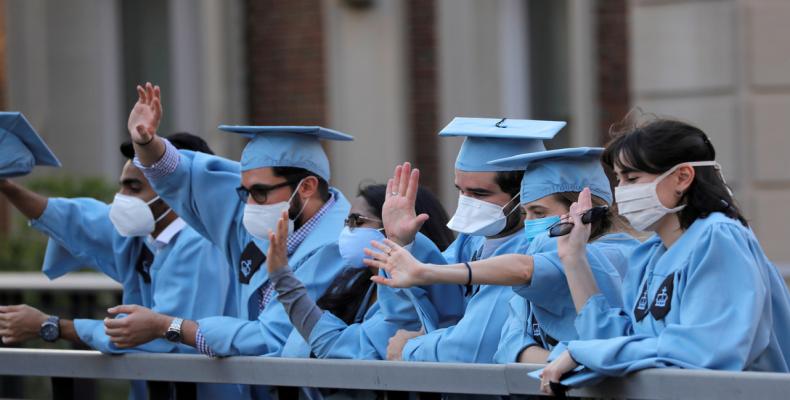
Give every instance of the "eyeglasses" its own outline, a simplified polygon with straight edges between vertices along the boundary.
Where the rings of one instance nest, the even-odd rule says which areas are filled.
[[[350,228],[355,228],[359,227],[365,223],[365,222],[382,223],[382,221],[378,219],[366,217],[361,215],[357,213],[350,213],[343,223]]]
[[[598,206],[590,209],[583,213],[581,219],[583,224],[588,224],[597,222],[603,219],[608,213],[608,206]],[[564,236],[570,233],[574,226],[574,222],[564,221],[560,221],[547,228],[549,232],[549,237],[557,237]]]
[[[269,186],[257,184],[248,189],[243,186],[239,186],[236,191],[242,203],[246,203],[248,198],[251,196],[256,203],[261,204],[266,203],[269,193],[275,190],[292,184],[292,181],[286,181],[281,183]]]

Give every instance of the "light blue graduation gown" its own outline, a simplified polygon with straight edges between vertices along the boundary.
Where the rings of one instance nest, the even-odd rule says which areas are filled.
[[[248,283],[241,283],[239,279],[242,272],[242,253],[250,243],[254,243],[265,256],[269,241],[262,241],[252,237],[243,226],[244,203],[239,200],[235,190],[240,184],[241,177],[239,163],[216,156],[182,150],[177,168],[169,175],[148,178],[156,192],[191,226],[223,251],[235,275],[234,281],[237,287],[239,316],[235,317],[220,316],[204,318],[197,321],[208,346],[219,356],[245,355],[279,355],[292,327],[283,307],[278,304],[275,293],[263,311],[259,313],[260,289],[269,280],[265,260],[251,275]],[[344,266],[336,242],[351,206],[339,190],[329,188],[336,202],[322,217],[316,226],[289,258],[289,264],[296,277],[304,283],[311,297],[318,298]]]
[[[602,376],[621,376],[644,368],[669,367],[786,372],[790,371],[790,295],[781,276],[765,255],[752,231],[735,220],[720,213],[712,213],[709,217],[696,220],[668,250],[657,236],[652,237],[634,251],[623,287],[623,308],[612,307],[602,295],[591,297],[578,317],[578,329],[603,330],[613,338],[604,340],[572,341],[566,345],[574,359],[589,369],[583,379],[571,377],[566,383],[579,385]],[[643,310],[647,312],[640,321],[636,315]],[[556,358],[560,351],[559,347],[551,355]],[[645,286],[647,296],[642,296]]]
[[[31,221],[31,226],[50,237],[42,269],[51,280],[83,267],[94,268],[123,285],[123,303],[128,304],[140,304],[162,314],[196,319],[234,311],[235,305],[228,292],[230,277],[222,254],[211,244],[187,226],[175,235],[168,245],[158,251],[142,237],[132,238],[122,237],[114,228],[109,218],[109,205],[96,200],[85,198],[70,199],[50,198],[44,212],[38,219]],[[195,348],[158,339],[132,349],[120,349],[114,346],[105,333],[102,320],[74,319],[74,327],[81,340],[92,348],[107,353],[149,352],[168,353],[196,353]],[[202,399],[239,393],[234,385],[214,385],[198,384],[198,391]],[[151,282],[147,282],[135,268],[144,245],[155,256],[149,272]]]
[[[472,297],[468,298],[463,317],[454,325],[433,330],[408,341],[403,349],[402,358],[407,361],[470,362],[479,363],[492,363],[499,339],[502,327],[508,315],[504,312],[508,306],[508,302],[513,295],[512,289],[506,286],[486,285],[474,286]],[[443,254],[447,264],[471,261],[475,258],[474,254],[479,251],[485,241],[484,237],[461,234]],[[527,243],[520,231],[500,245],[490,257],[504,254],[525,252]]]
[[[508,320],[503,329],[495,360],[499,363],[516,362],[521,351],[534,344],[551,351],[556,342],[574,340],[580,337],[575,326],[576,312],[564,272],[564,268],[558,256],[556,239],[544,234],[537,237],[531,242],[527,252],[533,255],[534,264],[532,281],[528,284],[514,286],[513,290],[519,295],[510,300]],[[639,243],[629,235],[620,233],[604,236],[587,246],[587,258],[598,287],[606,298],[614,304],[619,304],[621,297],[621,283],[620,274],[614,264],[626,264],[626,259]]]
[[[377,292],[377,301],[366,310],[360,310],[360,321],[349,325],[328,311],[324,311],[322,316],[313,329],[309,338],[309,344],[303,341],[298,331],[293,330],[282,353],[282,357],[308,357],[311,353],[318,358],[366,359],[386,360],[386,350],[389,338],[395,334],[398,329],[419,330],[422,324],[428,319],[434,323],[441,321],[457,321],[463,313],[463,295],[461,287],[457,285],[434,285],[404,289],[396,289],[383,285],[372,286]],[[427,237],[418,233],[411,249],[412,255],[423,263],[443,263],[444,259],[441,253]],[[417,310],[412,301],[421,305]],[[426,313],[421,316],[418,312]]]

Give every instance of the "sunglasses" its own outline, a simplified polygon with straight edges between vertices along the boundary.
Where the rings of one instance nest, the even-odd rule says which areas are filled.
[[[248,189],[243,186],[239,186],[236,191],[242,203],[246,203],[248,198],[250,195],[257,204],[265,204],[268,198],[269,193],[275,190],[292,184],[294,182],[290,180],[281,183],[269,186],[267,185],[255,185],[249,189]]]
[[[366,217],[356,213],[352,213],[345,219],[344,224],[350,228],[356,228],[362,226],[365,222],[370,222],[382,224],[382,221],[378,219]]]
[[[608,206],[596,206],[583,213],[581,219],[583,224],[595,223],[603,219],[608,213]],[[557,237],[564,236],[570,233],[574,226],[574,222],[560,221],[548,227],[549,237]]]

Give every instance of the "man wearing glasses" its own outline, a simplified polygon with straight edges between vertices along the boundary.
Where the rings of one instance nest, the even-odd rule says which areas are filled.
[[[120,306],[121,311],[137,317],[141,324],[152,324],[172,333],[173,338],[211,356],[254,355],[278,356],[288,336],[293,328],[270,283],[265,262],[269,231],[274,230],[282,212],[288,209],[289,221],[288,255],[293,272],[305,285],[311,297],[318,298],[343,266],[336,243],[350,208],[349,203],[339,190],[329,187],[330,172],[328,160],[318,139],[350,141],[352,136],[320,127],[302,127],[220,126],[221,130],[240,134],[251,139],[244,149],[240,163],[218,157],[190,152],[179,152],[168,142],[156,135],[162,111],[159,88],[148,83],[143,87],[137,86],[139,99],[130,114],[128,126],[137,157],[135,161],[160,196],[191,226],[223,251],[234,273],[239,313],[237,317],[219,316],[192,321],[154,313],[145,308]],[[268,395],[265,388],[253,388],[262,398]],[[129,341],[120,335],[116,340]]]

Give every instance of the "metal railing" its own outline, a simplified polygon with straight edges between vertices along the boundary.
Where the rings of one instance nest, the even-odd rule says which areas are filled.
[[[503,395],[516,394],[539,394],[539,382],[527,377],[527,373],[542,366],[533,364],[510,364],[506,365],[339,360],[294,359],[258,357],[235,357],[212,359],[200,355],[164,354],[128,354],[120,356],[104,355],[94,351],[20,349],[0,349],[0,376],[45,376],[56,377],[168,381],[183,382],[229,383],[352,389]],[[624,378],[606,380],[597,386],[571,390],[570,396],[643,399],[668,399],[687,398],[724,400],[729,399],[787,398],[790,389],[790,374],[669,369],[652,369],[639,372]]]

